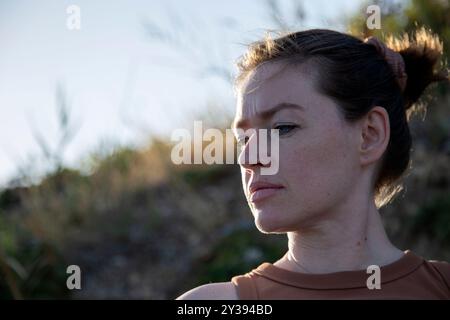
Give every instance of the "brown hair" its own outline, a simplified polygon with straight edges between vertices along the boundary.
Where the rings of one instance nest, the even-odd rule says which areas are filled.
[[[394,72],[387,61],[374,46],[350,35],[331,30],[315,29],[291,33],[280,33],[276,39],[267,34],[263,40],[250,44],[247,51],[237,62],[239,72],[235,82],[236,89],[253,70],[263,63],[275,61],[282,61],[293,65],[311,62],[317,67],[318,75],[316,86],[318,91],[332,98],[337,104],[345,119],[351,122],[361,118],[377,105],[384,107],[389,115],[390,127],[390,140],[382,159],[374,183],[375,201],[378,208],[390,202],[403,187],[400,180],[409,165],[412,142],[408,121],[411,114],[419,109],[416,103],[429,84],[449,79],[444,70],[439,72],[435,69],[443,66],[439,63],[443,50],[443,46],[438,37],[422,27],[411,36],[405,34],[402,38],[389,37],[386,42],[387,47],[399,53],[404,61],[407,80],[405,89],[402,91],[397,81]]]

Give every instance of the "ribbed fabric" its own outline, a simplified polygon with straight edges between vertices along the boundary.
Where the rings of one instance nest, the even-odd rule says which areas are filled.
[[[255,269],[245,274],[233,277],[231,281],[236,287],[239,298],[244,300],[265,299],[390,299],[450,299],[450,264],[446,262],[428,261],[410,251],[406,250],[402,258],[388,265],[380,267],[381,289],[368,289],[367,280],[370,276],[366,270],[348,271],[325,274],[308,274],[285,270],[270,263],[263,263]]]

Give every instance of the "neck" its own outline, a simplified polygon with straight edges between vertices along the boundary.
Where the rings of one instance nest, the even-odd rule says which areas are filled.
[[[346,210],[347,214],[340,214],[336,217],[324,220],[314,226],[300,231],[288,232],[288,253],[276,264],[289,270],[306,273],[328,273],[366,269],[370,265],[382,266],[396,261],[403,255],[402,251],[394,247],[387,237],[378,211],[373,202],[368,201],[369,205],[358,211]]]

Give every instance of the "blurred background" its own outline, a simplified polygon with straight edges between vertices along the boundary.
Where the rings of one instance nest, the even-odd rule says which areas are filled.
[[[229,281],[232,276],[245,273],[264,261],[273,262],[286,251],[285,235],[262,235],[257,231],[244,197],[237,165],[174,165],[170,159],[172,131],[177,128],[193,129],[193,120],[201,120],[208,127],[228,128],[234,115],[235,102],[231,83],[236,73],[233,62],[245,51],[245,45],[262,37],[266,30],[324,28],[347,32],[360,36],[398,34],[423,25],[438,33],[444,43],[445,59],[450,57],[450,0],[367,1],[345,0],[333,1],[251,0],[210,1],[202,0],[177,1],[99,0],[49,1],[1,0],[0,9],[0,299],[66,298],[71,299],[172,299],[194,286],[214,281]],[[405,180],[405,189],[395,201],[381,210],[386,228],[393,242],[403,250],[410,249],[429,259],[450,260],[450,87],[443,84],[430,88],[424,96],[429,110],[411,119],[410,125],[414,140],[412,170]],[[73,264],[81,267],[81,290],[68,290],[66,267]],[[381,7],[381,30],[369,30],[366,25],[368,5]],[[74,16],[73,4],[79,15],[79,29],[67,24]]]

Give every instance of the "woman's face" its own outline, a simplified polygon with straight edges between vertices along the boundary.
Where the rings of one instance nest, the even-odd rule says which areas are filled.
[[[345,122],[335,104],[331,99],[317,92],[314,86],[314,77],[307,64],[297,68],[288,67],[282,70],[284,65],[279,62],[272,62],[255,69],[241,87],[238,96],[235,123],[245,120],[242,129],[279,129],[279,171],[273,175],[261,175],[262,164],[242,164],[242,156],[248,152],[248,145],[242,148],[240,160],[243,188],[259,230],[266,233],[295,231],[316,225],[318,222],[329,219],[341,209],[354,188],[360,174],[360,166],[358,160],[358,149],[359,135],[357,127]],[[279,187],[251,194],[249,187],[257,181],[270,183]],[[290,105],[280,109],[268,118],[261,118],[259,114],[283,103]]]

